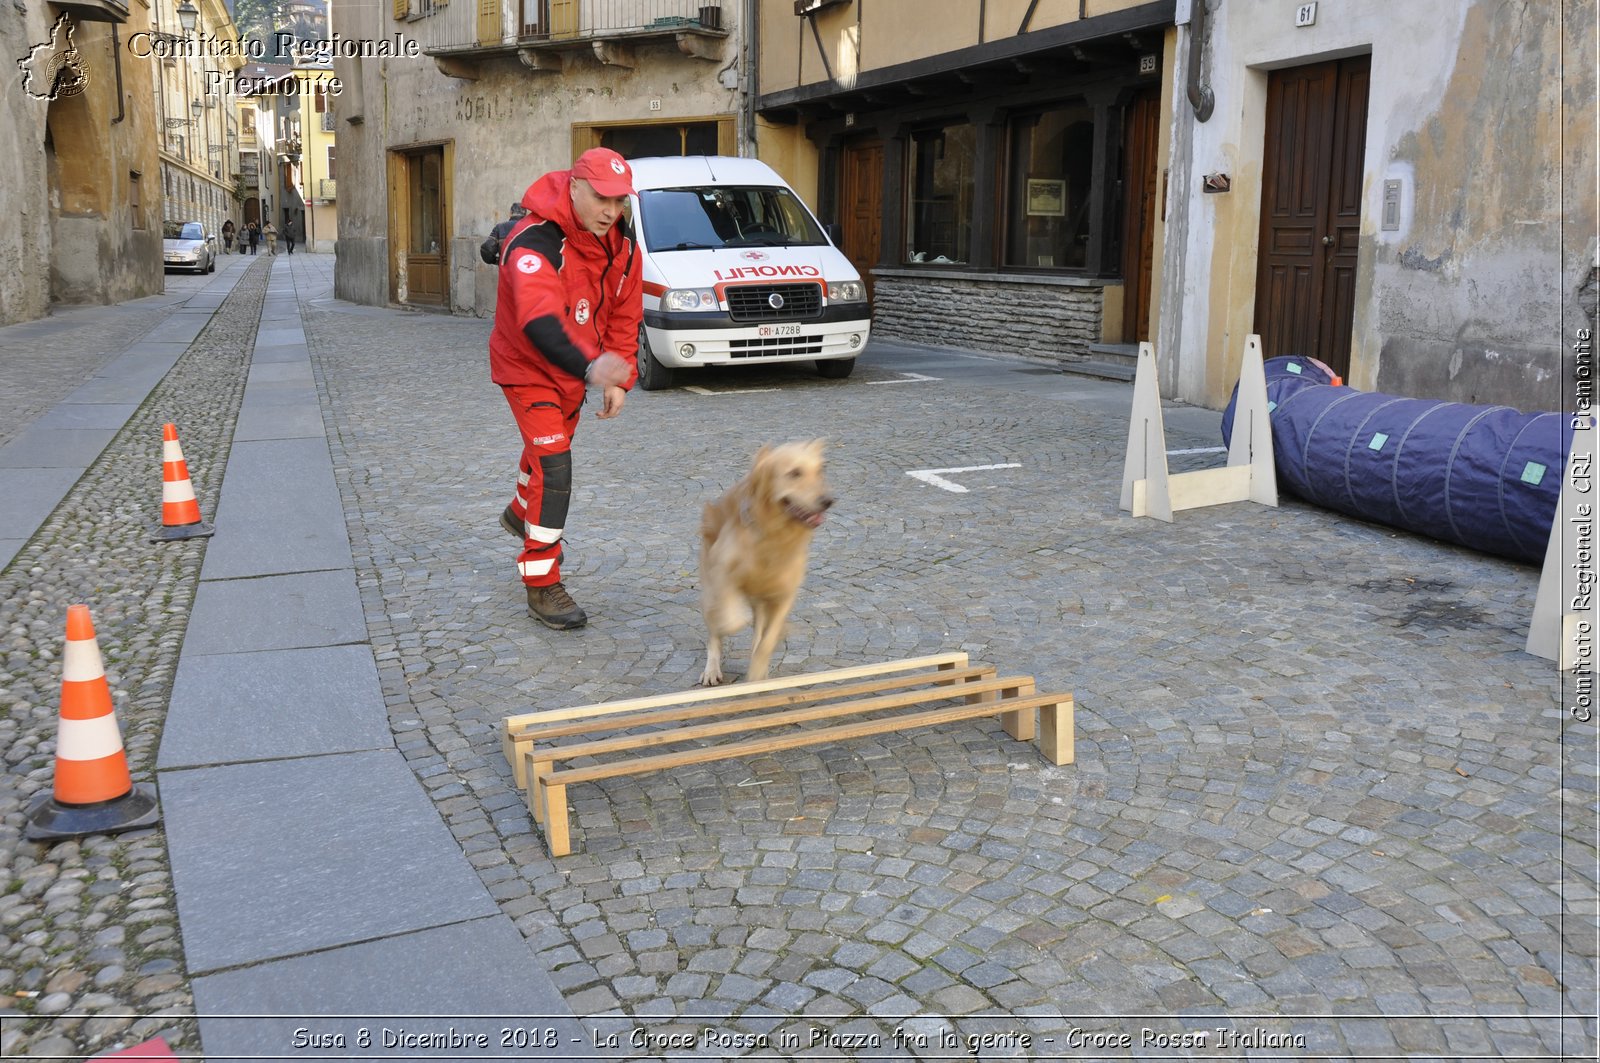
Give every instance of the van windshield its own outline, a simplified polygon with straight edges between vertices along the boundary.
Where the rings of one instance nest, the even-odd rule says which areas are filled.
[[[768,186],[744,186],[736,187],[707,187],[642,190],[638,193],[644,241],[652,252],[713,248],[824,245],[828,242],[814,218],[787,188]]]

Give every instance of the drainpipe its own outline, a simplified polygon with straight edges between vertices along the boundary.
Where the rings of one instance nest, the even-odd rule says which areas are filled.
[[[1194,112],[1197,121],[1203,123],[1208,120],[1214,110],[1214,95],[1212,89],[1201,80],[1201,65],[1204,46],[1209,33],[1210,22],[1207,0],[1192,0],[1192,12],[1189,33],[1190,45],[1187,84],[1187,98]]]
[[[117,22],[111,22],[111,28],[113,43],[113,52],[116,77],[116,89],[119,106],[118,114],[112,121],[113,125],[121,123],[125,117],[125,97],[123,89],[123,79],[120,58],[120,43],[118,35],[118,26]]]
[[[758,56],[759,52],[759,14],[757,0],[744,0],[742,17],[744,62],[742,67],[744,90],[741,106],[744,137],[745,142],[739,154],[750,157],[757,157],[756,109],[755,98],[759,88]]]

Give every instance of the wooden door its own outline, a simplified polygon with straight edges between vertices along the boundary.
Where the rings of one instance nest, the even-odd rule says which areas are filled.
[[[1255,329],[1262,337],[1266,356],[1298,355],[1320,359],[1341,375],[1348,375],[1351,353],[1370,57],[1360,56],[1273,72],[1269,76]]]
[[[881,253],[882,215],[883,143],[880,139],[846,144],[842,154],[842,169],[839,204],[841,250],[854,266],[866,285],[868,297],[872,297],[874,282],[870,270],[880,262]]]
[[[1123,255],[1124,299],[1123,340],[1128,342],[1149,341],[1154,238],[1157,224],[1159,178],[1158,165],[1158,142],[1160,126],[1159,90],[1152,89],[1142,93],[1132,101],[1127,112],[1126,131]]]
[[[443,306],[446,300],[445,280],[448,276],[447,240],[444,223],[444,192],[443,149],[432,148],[410,155],[407,160],[409,204],[407,275],[408,302],[426,305]]]

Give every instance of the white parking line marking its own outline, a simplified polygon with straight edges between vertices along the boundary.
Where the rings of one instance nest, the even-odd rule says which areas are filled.
[[[728,395],[747,394],[777,391],[777,388],[744,389],[713,390],[697,385],[687,385],[682,389],[703,395]]]
[[[901,373],[902,379],[866,381],[870,384],[893,384],[913,382],[923,382],[938,381],[943,378],[934,377],[902,371],[895,371]]]
[[[1171,450],[1165,451],[1169,455],[1183,455],[1226,452],[1228,448],[1220,446],[1214,447],[1205,447]]]
[[[987,465],[921,470],[907,470],[908,475],[945,490],[957,493],[965,493],[969,491],[967,487],[951,481],[939,475],[945,473],[962,473],[1021,467],[1021,463],[1004,463]]]

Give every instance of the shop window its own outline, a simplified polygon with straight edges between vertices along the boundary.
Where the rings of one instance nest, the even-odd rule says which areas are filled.
[[[976,157],[976,129],[971,124],[957,124],[913,133],[910,144],[907,244],[906,257],[913,263],[963,263],[969,261]]]
[[[1015,117],[1009,125],[1009,208],[1006,232],[1006,265],[1033,268],[1083,268],[1087,265],[1094,138],[1093,110],[1080,104]]]

